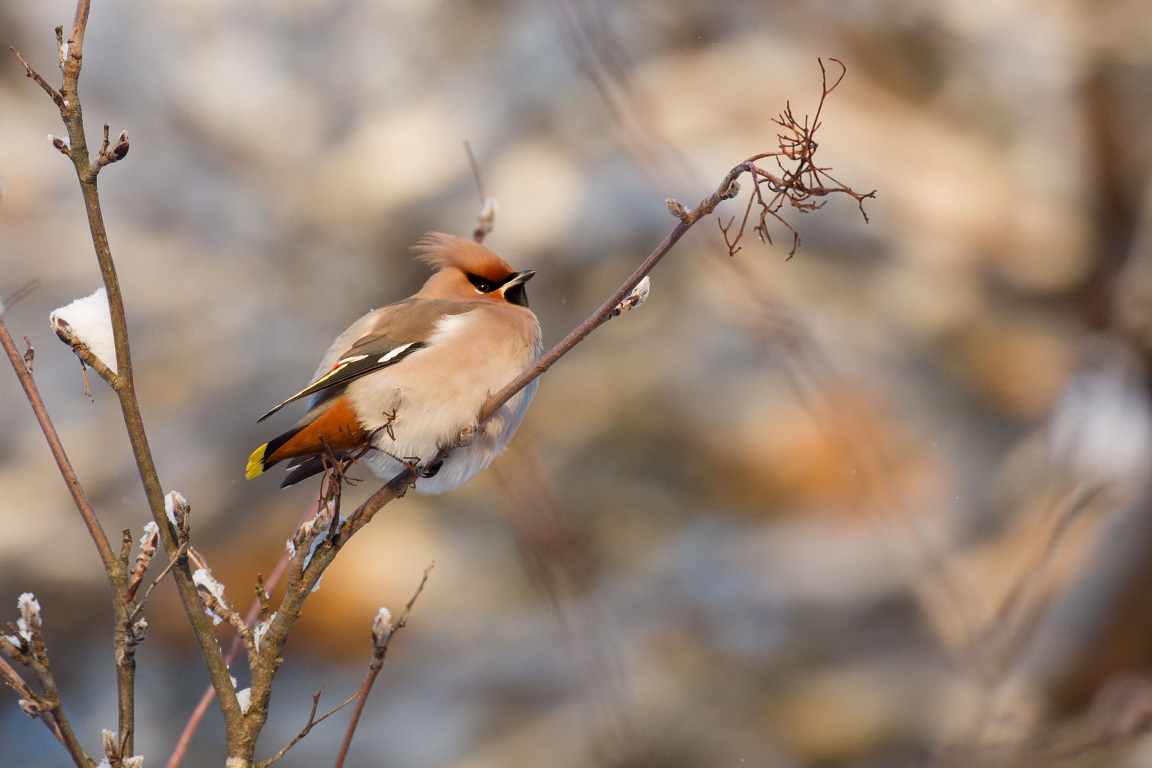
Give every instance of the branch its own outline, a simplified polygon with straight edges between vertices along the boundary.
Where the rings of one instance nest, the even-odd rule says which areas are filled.
[[[114,589],[120,576],[118,560],[68,457],[52,422],[34,379],[0,315],[0,341],[19,380],[67,487],[96,547],[108,578]]]
[[[76,765],[85,768],[95,768],[95,761],[86,754],[66,717],[51,667],[43,635],[39,603],[31,593],[24,593],[19,600],[21,616],[15,626],[9,623],[12,635],[0,635],[0,653],[25,666],[37,677],[42,693],[36,695],[7,662],[0,665],[0,670],[8,683],[22,695],[20,706],[29,716],[43,721],[67,750]]]
[[[215,697],[215,689],[210,683],[186,723],[167,763],[165,768],[178,768],[190,744],[192,739]],[[289,562],[289,555],[286,551],[281,557],[266,581],[259,584],[260,594],[250,607],[245,619],[248,625],[253,626],[264,614],[267,590],[274,588],[286,572]],[[229,667],[235,662],[244,646],[242,638],[238,634],[233,640],[225,658]],[[307,517],[311,517],[315,512],[311,512]]]
[[[128,437],[151,514],[158,526],[165,549],[170,559],[176,562],[173,573],[176,586],[215,689],[224,719],[230,752],[241,731],[243,715],[237,703],[223,654],[213,634],[211,622],[205,614],[180,544],[165,515],[164,495],[145,430],[136,395],[124,302],[112,255],[96,182],[101,168],[125,156],[129,147],[124,133],[114,145],[106,140],[94,161],[90,158],[77,86],[83,60],[83,45],[91,0],[78,0],[72,29],[65,41],[62,26],[56,29],[57,48],[63,83],[58,91],[52,88],[18,52],[14,51],[29,76],[51,97],[67,130],[67,157],[71,160],[80,187],[96,257],[107,294],[116,356],[116,376],[106,378],[118,396]],[[117,648],[128,628],[120,613],[127,608],[117,592]],[[131,754],[133,725],[125,720],[132,712],[121,710],[120,732],[127,735],[126,748]],[[131,680],[123,675],[117,678],[121,685]]]
[[[373,657],[367,677],[355,697],[358,701],[345,734],[334,768],[342,768],[368,696],[383,666],[383,662],[391,639],[397,632],[406,626],[411,610],[425,587],[431,571],[436,565],[433,561],[424,571],[420,582],[415,592],[407,603],[403,612],[395,624],[391,623],[391,616],[387,609],[382,606],[372,627]]]
[[[300,732],[284,747],[272,757],[258,764],[255,768],[266,768],[286,755],[288,751],[306,737],[312,728],[336,713],[355,700],[358,694],[354,694],[325,714],[317,718],[316,714],[320,698],[323,692],[323,686],[314,696],[308,720]]]
[[[130,607],[131,599],[128,593],[128,568],[126,551],[119,556],[115,554],[105,533],[65,451],[41,397],[30,369],[31,358],[20,354],[4,322],[0,316],[0,341],[19,380],[61,474],[101,559],[106,576],[114,596],[114,646],[117,671],[120,733],[127,735],[125,743],[126,754],[133,753],[131,736],[134,726],[134,691],[135,669],[134,648],[142,639],[147,624],[136,619]],[[105,366],[78,340],[74,346],[83,361],[85,353],[105,370]]]
[[[733,167],[713,192],[690,210],[670,197],[666,202],[669,210],[680,222],[629,278],[589,317],[531,367],[490,398],[480,413],[479,420],[482,425],[514,395],[545,372],[558,360],[615,314],[641,282],[688,230],[701,219],[712,214],[721,203],[737,196],[740,192],[739,177],[747,173],[753,177],[753,187],[741,226],[730,242],[728,232],[732,222],[720,225],[731,256],[738,252],[752,206],[759,203],[761,211],[755,230],[762,240],[771,243],[766,220],[769,216],[785,225],[793,235],[792,256],[800,245],[800,235],[778,212],[785,201],[801,212],[817,211],[825,203],[812,200],[840,192],[855,200],[864,219],[868,220],[863,204],[865,199],[875,198],[875,191],[859,193],[835,180],[813,162],[817,148],[814,136],[820,125],[819,117],[827,98],[843,80],[847,70],[839,60],[832,59],[842,68],[840,75],[830,84],[823,60],[819,60],[823,84],[815,119],[810,126],[807,117],[802,123],[795,119],[789,106],[775,121],[787,131],[778,135],[779,148],[776,152],[758,154]],[[757,162],[772,157],[783,168],[781,157],[793,161],[795,166],[778,177],[761,167]],[[765,200],[762,188],[766,188],[773,194]]]
[[[485,189],[479,165],[468,141],[464,141],[464,146],[477,187],[478,192],[481,199],[481,206],[474,223],[473,232],[473,238],[476,243],[482,244],[484,239],[493,230],[498,206],[495,198],[488,196]]]
[[[55,89],[37,72],[30,65],[16,48],[10,46],[9,49],[17,58],[24,67],[27,77],[31,79],[45,91],[58,107],[62,114],[67,110],[68,106],[59,92]]]
[[[754,177],[754,200],[764,200],[759,187],[766,185],[794,203],[801,210],[819,208],[804,201],[814,196],[825,196],[836,190],[851,195],[860,203],[874,194],[860,195],[847,188],[811,184],[811,180],[821,181],[823,170],[810,165],[816,144],[810,139],[818,124],[802,133],[809,140],[798,149],[785,134],[780,136],[781,148],[779,152],[754,156],[732,168],[713,192],[690,210],[672,199],[666,200],[669,211],[680,220],[665,239],[598,309],[532,366],[489,399],[477,417],[480,428],[515,394],[541,375],[605,322],[641,300],[641,282],[693,225],[715,211],[718,206],[740,194],[739,177],[747,173]],[[246,718],[258,730],[267,714],[267,701],[272,680],[280,663],[280,653],[308,595],[315,589],[324,571],[347,541],[389,503],[404,494],[418,479],[416,467],[407,467],[341,521],[337,513],[323,521],[329,526],[327,537],[317,537],[314,532],[323,526],[318,518],[304,538],[310,543],[309,555],[303,556],[299,545],[294,553],[286,592],[275,614],[271,617],[258,660],[252,671],[252,705]],[[796,157],[797,169],[782,177],[774,176],[758,166],[756,162],[767,157]],[[840,80],[829,86],[826,77],[821,103]],[[458,446],[447,446],[432,462],[442,459]]]
[[[792,257],[801,244],[800,232],[780,213],[786,203],[793,209],[802,213],[813,212],[823,207],[829,195],[844,194],[854,199],[864,220],[869,221],[863,202],[875,197],[876,190],[861,194],[829,175],[830,167],[820,167],[814,162],[818,146],[814,136],[821,125],[820,118],[829,95],[840,85],[847,73],[846,65],[833,58],[842,71],[830,82],[824,60],[818,59],[822,77],[822,90],[814,118],[799,120],[794,116],[790,103],[773,121],[784,130],[777,135],[778,151],[754,155],[742,164],[742,171],[752,174],[754,186],[735,234],[730,238],[729,233],[736,217],[719,226],[732,256],[738,252],[754,207],[760,207],[753,230],[762,242],[772,243],[768,219],[774,220],[791,232],[793,242],[788,257]],[[780,170],[779,176],[763,168],[758,162],[770,158]]]

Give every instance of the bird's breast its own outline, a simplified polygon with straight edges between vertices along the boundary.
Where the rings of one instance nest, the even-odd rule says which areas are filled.
[[[395,365],[367,375],[349,384],[347,394],[364,428],[376,433],[373,445],[397,457],[429,459],[444,446],[453,443],[464,429],[474,426],[480,410],[490,395],[498,391],[534,362],[539,350],[539,329],[523,329],[497,321],[478,309],[465,313],[447,316],[438,321],[424,348],[413,353]],[[526,397],[518,397],[514,407],[518,418],[527,406]],[[498,432],[501,425],[491,424]]]

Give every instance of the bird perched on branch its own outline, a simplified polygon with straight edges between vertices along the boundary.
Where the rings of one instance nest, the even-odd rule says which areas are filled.
[[[311,384],[262,416],[260,422],[295,400],[311,396],[309,412],[294,427],[252,452],[245,475],[252,479],[279,462],[291,459],[282,488],[322,471],[327,456],[342,462],[362,453],[364,461],[380,476],[391,480],[407,465],[414,465],[420,473],[414,488],[427,494],[453,490],[483,469],[503,450],[520,423],[537,388],[535,380],[500,407],[484,426],[477,421],[486,400],[531,365],[540,354],[541,332],[537,318],[529,308],[524,284],[536,273],[514,270],[492,250],[474,242],[440,233],[428,233],[413,249],[435,272],[413,297],[366,313],[337,338],[324,357]],[[436,460],[442,449],[463,444],[441,461]]]

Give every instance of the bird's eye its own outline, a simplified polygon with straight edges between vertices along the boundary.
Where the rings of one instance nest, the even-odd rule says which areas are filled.
[[[497,287],[494,283],[480,276],[468,273],[467,278],[479,293],[489,293]]]

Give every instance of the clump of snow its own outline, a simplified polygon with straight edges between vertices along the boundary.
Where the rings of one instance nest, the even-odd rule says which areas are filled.
[[[155,546],[154,542],[158,539],[159,533],[159,529],[154,521],[150,521],[144,526],[142,535],[139,541],[139,547],[142,551],[151,548]]]
[[[31,592],[25,592],[18,597],[18,606],[22,615],[17,621],[17,629],[20,637],[27,641],[31,642],[33,631],[41,627],[40,604]]]
[[[382,606],[379,610],[372,627],[372,636],[374,645],[378,648],[385,644],[394,631],[391,614],[387,607]]]
[[[184,496],[177,491],[171,491],[165,497],[165,508],[167,517],[182,539],[187,537],[189,529],[189,522],[190,506]]]
[[[90,351],[114,372],[118,370],[109,307],[105,288],[100,288],[90,296],[82,298],[55,310],[50,315],[50,322],[54,332],[66,340],[69,334],[87,346]]]
[[[214,579],[210,572],[207,568],[200,568],[193,573],[192,579],[194,584],[200,589],[211,595],[222,605],[224,601],[224,585]],[[223,621],[223,617],[219,615],[210,608],[206,607],[206,613],[213,618],[214,624],[219,624]]]
[[[268,620],[261,621],[255,628],[253,633],[253,637],[256,650],[259,652],[263,637],[269,628],[271,619],[275,618],[277,612],[273,612]]]

